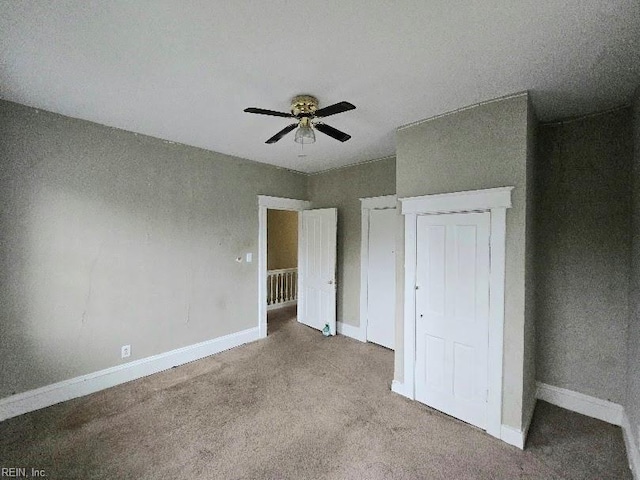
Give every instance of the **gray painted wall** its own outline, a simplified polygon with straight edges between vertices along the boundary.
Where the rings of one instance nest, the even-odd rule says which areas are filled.
[[[513,207],[507,211],[506,291],[504,342],[505,346],[504,367],[503,423],[515,428],[521,428],[523,409],[523,398],[525,322],[525,243],[527,180],[529,102],[526,93],[473,107],[439,117],[399,130],[397,136],[397,194],[399,198],[405,197],[515,185],[512,195]],[[402,348],[396,348],[396,379],[402,382]],[[403,245],[401,237],[397,248],[399,269],[403,268]],[[404,294],[402,285],[398,285],[398,301],[401,302]],[[397,332],[402,330],[402,315],[397,318]]]
[[[262,194],[305,199],[307,178],[301,174],[139,135],[2,101],[0,105],[0,340],[0,398],[9,395],[120,364],[120,345],[131,344],[134,360],[257,326],[257,302],[246,300],[257,298],[257,263],[237,263],[234,258],[248,251],[257,256],[258,221],[257,194]]]
[[[630,179],[632,156],[631,118],[629,108],[565,123],[541,126],[537,175],[537,257],[537,363],[539,381],[617,403],[624,402],[626,361],[624,347],[627,333],[630,243],[631,189]]]
[[[626,397],[625,410],[631,426],[631,433],[635,438],[636,447],[640,449],[640,88],[637,88],[633,106],[633,124],[634,146],[633,173],[633,202],[632,207],[633,211],[631,273],[630,304],[630,312],[628,328],[626,384]]]
[[[360,264],[361,236],[361,198],[395,194],[395,182],[396,174],[394,157],[328,171],[310,176],[308,180],[308,197],[314,208],[338,207],[338,229],[337,274],[338,278],[337,301],[338,307],[337,320],[353,326],[359,326]]]

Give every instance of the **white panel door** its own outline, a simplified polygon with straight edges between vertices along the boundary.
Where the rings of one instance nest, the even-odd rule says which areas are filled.
[[[416,346],[415,395],[417,400],[480,428],[486,429],[489,297],[490,252],[489,248],[490,226],[490,212],[417,216],[416,279]]]
[[[336,335],[336,253],[337,231],[337,209],[333,208],[302,211],[301,232],[299,250],[300,265],[299,266],[300,295],[298,318],[300,322],[321,331],[328,323],[331,335]]]
[[[395,251],[396,209],[371,209],[369,215],[369,234],[367,280],[367,325],[366,340],[394,350],[395,312]]]

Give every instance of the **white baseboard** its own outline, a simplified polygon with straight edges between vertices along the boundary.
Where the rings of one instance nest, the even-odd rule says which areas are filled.
[[[630,467],[635,480],[640,480],[640,452],[633,433],[633,428],[630,424],[628,417],[622,406],[616,403],[600,399],[569,390],[538,382],[537,398],[553,404],[615,425],[621,426]]]
[[[623,414],[623,407],[618,404],[562,388],[553,386],[539,382],[537,382],[537,398],[542,400],[569,410],[619,426],[621,425]]]
[[[409,394],[405,388],[405,384],[396,380],[393,380],[391,385],[391,389],[393,392],[413,400],[413,399]]]
[[[633,478],[636,480],[640,480],[640,452],[633,433],[633,429],[626,413],[624,411],[622,421],[622,429],[630,468],[633,474]]]
[[[360,327],[355,327],[346,323],[342,322],[337,322],[337,332],[342,335],[350,337],[354,339],[362,342],[366,342],[366,338],[363,337]]]
[[[501,426],[500,439],[503,441],[520,449],[524,449],[524,445],[526,440],[526,432],[504,424]]]
[[[501,425],[500,432],[500,439],[505,442],[518,448],[523,450],[525,445],[528,432],[533,416],[535,409],[536,401],[535,399],[530,405],[527,412],[525,412],[524,421],[521,430],[507,425]]]
[[[258,328],[256,327],[214,339],[131,362],[95,372],[8,397],[0,399],[0,421],[75,398],[86,395],[177,366],[203,358],[258,339]]]
[[[290,301],[277,304],[269,305],[267,307],[267,311],[275,310],[276,309],[283,308],[295,305],[297,305],[297,300],[294,300]]]

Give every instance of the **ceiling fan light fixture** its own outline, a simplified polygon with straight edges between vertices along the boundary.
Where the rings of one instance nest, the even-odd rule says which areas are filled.
[[[303,117],[300,122],[300,125],[295,134],[294,142],[301,144],[308,144],[315,143],[316,140],[314,131],[308,118],[307,117]]]
[[[304,144],[308,144],[315,143],[316,139],[312,127],[308,126],[309,127],[301,127],[296,131],[295,138],[296,143]]]

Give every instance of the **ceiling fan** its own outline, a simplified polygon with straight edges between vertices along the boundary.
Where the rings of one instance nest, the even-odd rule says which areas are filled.
[[[264,142],[270,144],[275,143],[298,126],[295,136],[295,142],[303,144],[314,143],[315,139],[314,129],[315,129],[339,141],[344,142],[350,139],[351,136],[343,132],[317,120],[317,119],[333,115],[355,109],[356,107],[348,102],[344,101],[319,109],[317,99],[309,95],[298,95],[292,99],[291,108],[291,113],[280,112],[271,110],[251,107],[244,110],[244,112],[273,116],[291,118],[297,118],[296,122],[289,125]]]

